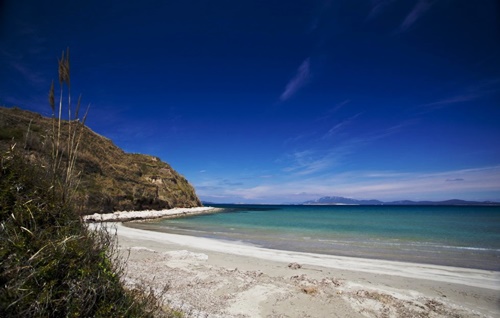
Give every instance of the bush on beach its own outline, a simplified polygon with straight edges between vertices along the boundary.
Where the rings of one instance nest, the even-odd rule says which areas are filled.
[[[89,317],[124,316],[135,317],[153,315],[155,307],[134,298],[137,293],[125,289],[122,284],[120,262],[111,262],[116,253],[113,237],[105,231],[91,231],[82,223],[69,206],[61,204],[53,195],[43,173],[28,164],[17,155],[9,156],[3,155],[2,176],[0,183],[0,203],[2,207],[0,218],[0,239],[1,243],[0,256],[0,316],[5,317]]]
[[[52,159],[49,167],[42,167],[30,161],[29,152],[13,144],[8,151],[0,155],[0,317],[175,317],[177,313],[164,308],[154,292],[145,288],[125,289],[123,279],[124,263],[117,250],[116,237],[103,228],[91,230],[82,222],[70,198],[78,184],[78,173],[73,169],[78,151],[79,134],[86,118],[78,120],[79,101],[73,120],[68,121],[68,125],[62,125],[63,84],[68,87],[68,112],[71,120],[71,101],[69,93],[69,50],[59,61],[59,80],[61,87],[59,109],[55,108],[53,84],[50,91],[49,101],[54,114],[52,134],[49,139],[52,144]],[[69,127],[68,139],[61,138],[61,127]]]

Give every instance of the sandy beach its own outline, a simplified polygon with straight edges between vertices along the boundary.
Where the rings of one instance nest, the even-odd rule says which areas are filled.
[[[168,285],[169,289],[164,297],[171,307],[181,309],[192,317],[500,317],[500,272],[451,267],[355,258],[274,250],[231,242],[195,237],[149,231],[128,227],[121,223],[101,223],[117,233],[119,247],[127,259],[126,282],[131,285],[138,284],[150,286],[159,291]],[[90,226],[102,226],[97,223]]]

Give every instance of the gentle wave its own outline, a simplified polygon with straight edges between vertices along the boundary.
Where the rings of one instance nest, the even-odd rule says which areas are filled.
[[[460,246],[442,245],[430,242],[400,242],[396,243],[392,242],[383,242],[378,240],[374,241],[358,241],[354,240],[350,241],[345,241],[322,239],[318,239],[317,242],[329,243],[333,245],[354,245],[361,244],[375,246],[389,246],[402,247],[406,246],[417,247],[429,247],[439,249],[451,249],[464,250],[481,251],[496,252],[500,252],[500,249],[492,248],[478,247]]]
[[[500,270],[500,208],[466,207],[368,207],[364,206],[319,207],[299,206],[247,207],[237,205],[221,213],[173,220],[158,221],[154,227],[167,232],[212,238],[270,248],[338,255],[398,260],[487,269]]]

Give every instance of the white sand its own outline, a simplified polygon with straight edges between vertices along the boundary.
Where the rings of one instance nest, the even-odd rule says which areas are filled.
[[[170,288],[165,297],[171,306],[190,312],[193,316],[226,317],[450,317],[500,317],[500,272],[430,265],[273,250],[225,241],[148,231],[127,227],[120,223],[102,224],[116,229],[119,243],[124,252],[129,250],[127,280],[129,284],[145,284],[159,290],[168,284]],[[295,270],[287,266],[294,261],[303,267]]]

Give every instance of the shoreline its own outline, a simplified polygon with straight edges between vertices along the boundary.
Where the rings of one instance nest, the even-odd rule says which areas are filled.
[[[373,254],[369,255],[365,253],[355,253],[351,250],[346,253],[346,250],[330,250],[326,252],[319,250],[314,250],[310,251],[302,247],[293,246],[292,248],[280,247],[276,247],[269,245],[265,245],[266,241],[262,243],[257,241],[249,242],[247,237],[243,239],[235,237],[224,237],[201,235],[180,230],[167,228],[159,226],[155,223],[147,222],[149,220],[144,220],[144,222],[140,221],[124,222],[124,226],[145,231],[178,235],[211,239],[219,241],[258,247],[269,250],[274,250],[294,253],[295,252],[300,253],[321,255],[337,257],[345,257],[351,259],[382,261],[403,263],[419,265],[440,266],[447,267],[489,271],[500,272],[500,268],[485,265],[481,267],[465,266],[449,260],[439,260],[426,258],[424,261],[422,257],[414,257],[413,259],[406,257],[406,259],[397,254],[388,254],[386,253],[382,256]],[[487,261],[483,260],[487,264],[491,264]],[[496,265],[496,262],[491,263]],[[435,255],[441,255],[437,253]]]
[[[107,213],[101,214],[97,213],[90,215],[86,215],[82,216],[83,221],[88,223],[103,222],[117,222],[140,221],[144,221],[161,218],[170,218],[195,215],[215,213],[221,210],[221,209],[213,207],[206,207],[202,207],[180,208],[176,208],[161,210],[126,211],[119,211],[111,213]]]
[[[116,230],[119,247],[124,254],[128,254],[126,280],[129,285],[142,284],[160,291],[166,284],[171,287],[165,297],[169,305],[179,309],[213,317],[360,317],[403,316],[436,315],[441,316],[494,317],[500,315],[499,302],[500,272],[453,267],[399,262],[274,250],[212,239],[149,231],[128,227],[121,223],[110,223],[94,224],[89,223],[89,227],[105,226]]]
[[[295,251],[325,255],[342,256],[365,259],[395,261],[414,264],[426,264],[495,271],[500,271],[499,256],[499,250],[491,247],[482,248],[494,244],[472,245],[467,241],[461,245],[446,244],[445,240],[437,241],[423,237],[418,240],[395,239],[382,234],[380,239],[375,232],[372,236],[355,235],[337,236],[320,230],[317,235],[306,232],[290,232],[294,235],[278,229],[274,231],[271,226],[267,229],[265,224],[260,230],[254,230],[250,227],[241,229],[236,225],[223,226],[220,222],[212,223],[210,218],[197,227],[196,222],[192,226],[188,220],[177,220],[181,225],[173,225],[171,229],[167,223],[144,220],[134,220],[126,226],[152,231],[210,238],[226,241],[242,241],[246,244],[279,250]],[[231,205],[227,211],[238,211],[238,207]],[[228,218],[224,215],[214,216],[221,219],[223,223]],[[225,212],[227,207],[216,207],[220,211]]]
[[[159,240],[179,245],[185,247],[257,258],[279,262],[297,263],[343,270],[353,270],[373,274],[392,275],[410,278],[418,278],[449,283],[455,283],[470,286],[490,289],[500,291],[500,272],[477,269],[419,263],[415,263],[387,260],[343,256],[300,252],[284,250],[270,249],[232,241],[219,240],[215,239],[145,230],[127,226],[123,223],[117,223],[117,230],[129,238],[145,240]]]

